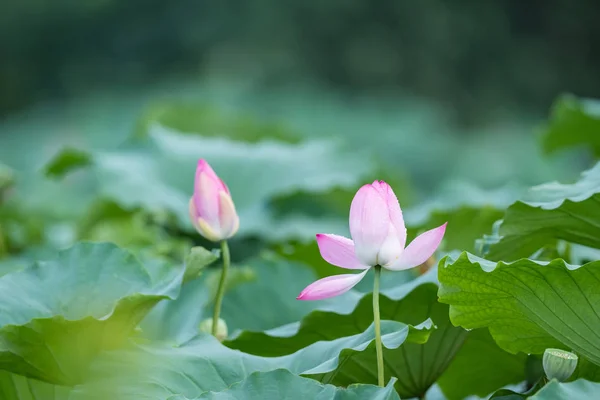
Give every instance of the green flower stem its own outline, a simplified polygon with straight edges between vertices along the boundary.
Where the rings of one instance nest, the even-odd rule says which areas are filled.
[[[223,262],[223,266],[220,280],[215,300],[213,316],[212,333],[213,336],[216,336],[217,332],[218,324],[222,302],[225,290],[225,285],[227,277],[228,270],[230,265],[230,254],[228,245],[226,240],[221,241],[221,251]]]
[[[373,295],[373,309],[375,333],[376,350],[377,358],[377,364],[378,386],[385,387],[384,378],[384,368],[382,347],[379,302],[379,291],[381,270],[381,266],[378,265],[374,267],[375,273]]]
[[[8,252],[4,237],[2,230],[2,226],[0,224],[0,259],[2,259],[6,254],[7,256]]]

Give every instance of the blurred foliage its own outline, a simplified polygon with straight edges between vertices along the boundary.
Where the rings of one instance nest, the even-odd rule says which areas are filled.
[[[284,238],[296,240],[291,245],[318,256],[300,256],[314,266],[323,265],[311,243],[316,231],[347,234],[348,207],[357,184],[383,178],[393,186],[404,208],[410,237],[447,221],[451,222],[443,245],[445,249],[473,249],[474,241],[486,233],[490,224],[501,218],[502,210],[518,198],[522,185],[542,180],[548,176],[571,177],[575,166],[568,154],[550,162],[535,151],[535,141],[513,133],[498,142],[497,132],[515,132],[507,127],[487,128],[477,141],[448,138],[439,113],[429,108],[402,103],[405,111],[397,115],[377,102],[348,106],[335,98],[321,98],[316,121],[309,120],[306,107],[318,94],[308,91],[293,97],[272,91],[254,99],[252,91],[226,92],[230,85],[197,86],[189,100],[182,92],[180,99],[151,100],[143,107],[112,92],[106,99],[92,99],[55,108],[58,114],[36,109],[27,118],[16,118],[0,126],[0,132],[11,133],[1,140],[0,155],[6,162],[13,187],[5,193],[6,206],[2,208],[3,244],[10,254],[31,257],[22,252],[35,243],[40,251],[67,246],[79,239],[110,240],[139,254],[150,254],[182,261],[188,245],[207,243],[197,238],[187,220],[188,185],[196,158],[207,157],[231,187],[243,224],[233,255],[235,260],[258,254],[266,239],[279,248]],[[151,98],[151,92],[132,96],[141,99]],[[330,274],[326,263],[317,275]],[[447,180],[457,175],[464,176],[465,180]],[[65,120],[72,129],[65,130]],[[105,100],[120,99],[114,104]]]
[[[488,114],[503,113],[502,108],[525,108],[541,113],[559,90],[568,90],[586,96],[600,91],[600,84],[596,72],[600,66],[598,46],[599,29],[593,17],[599,12],[597,1],[585,0],[573,4],[558,0],[525,3],[514,0],[474,5],[466,0],[449,3],[439,0],[429,0],[416,3],[384,0],[369,1],[298,2],[266,0],[251,5],[229,4],[179,0],[166,3],[156,0],[119,2],[114,0],[75,1],[63,0],[47,3],[36,0],[5,0],[0,7],[0,44],[3,49],[3,61],[0,67],[0,116],[41,99],[74,96],[109,85],[138,87],[166,77],[208,75],[249,76],[263,87],[310,81],[349,91],[368,91],[388,94],[392,91],[408,92],[454,106],[463,119],[482,121]]]
[[[354,159],[362,155],[341,150],[329,141],[308,141],[294,145],[280,142],[261,142],[253,143],[196,135],[184,135],[156,126],[146,139],[114,152],[78,153],[79,159],[71,158],[72,150],[66,150],[58,154],[45,169],[52,171],[68,171],[78,166],[91,166],[86,179],[95,182],[95,193],[101,198],[118,204],[125,209],[132,210],[140,207],[156,215],[170,214],[174,216],[178,228],[188,231],[192,230],[188,212],[189,192],[198,155],[202,154],[218,170],[220,175],[228,184],[236,203],[237,212],[244,221],[240,233],[268,236],[284,235],[296,237],[306,235],[304,230],[288,226],[272,216],[266,207],[271,197],[300,190],[317,193],[323,193],[334,187],[348,187],[356,185],[360,179],[371,172],[371,164],[368,160],[350,170]]]
[[[58,156],[49,163],[45,168],[45,172],[48,177],[60,177],[68,173],[73,170],[87,166],[91,164],[91,160],[87,153],[73,148],[64,148]]]
[[[201,132],[205,136],[223,137],[250,142],[256,142],[264,140],[272,140],[296,143],[300,142],[300,137],[289,130],[284,124],[268,123],[258,120],[251,115],[240,115],[236,113],[224,113],[220,110],[209,106],[205,103],[175,102],[165,102],[161,104],[153,104],[147,107],[139,120],[135,130],[135,136],[142,138],[148,135],[153,125],[158,125],[171,128],[179,132],[196,134]]]
[[[592,99],[584,99],[576,97],[572,95],[563,95],[554,102],[551,115],[547,125],[543,129],[543,145],[546,152],[552,152],[574,146],[587,147],[597,159],[600,155],[600,101]]]

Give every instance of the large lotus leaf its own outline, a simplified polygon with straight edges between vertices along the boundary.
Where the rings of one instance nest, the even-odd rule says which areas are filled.
[[[528,398],[534,400],[559,400],[566,399],[589,400],[593,400],[597,399],[600,392],[600,383],[580,379],[572,382],[562,383],[555,380],[551,381],[541,389],[534,395]]]
[[[600,102],[595,99],[578,98],[572,95],[563,95],[558,98],[553,105],[550,118],[543,130],[542,142],[545,152],[552,152],[574,146],[585,146],[592,150],[595,156],[600,156]]]
[[[0,277],[6,274],[25,268],[28,263],[21,257],[11,257],[0,260]]]
[[[226,348],[210,335],[201,335],[181,346],[172,346],[156,342],[151,344],[137,346],[131,349],[114,351],[107,353],[95,363],[89,381],[75,389],[74,400],[113,399],[117,400],[136,399],[161,400],[171,395],[180,395],[190,398],[197,397],[208,391],[220,391],[235,383],[246,379],[251,373],[259,371],[270,371],[283,368],[295,374],[310,375],[327,373],[336,369],[341,361],[360,355],[365,351],[374,351],[374,332],[372,324],[367,330],[359,334],[330,341],[320,341],[289,355],[278,357],[261,357]],[[387,348],[397,348],[407,341],[422,343],[426,341],[431,331],[431,322],[427,321],[416,328],[394,321],[382,321],[381,325],[383,346]]]
[[[232,331],[244,329],[249,330],[264,330],[273,328],[300,320],[303,316],[316,308],[340,311],[351,310],[360,294],[353,291],[340,296],[318,302],[299,301],[296,298],[303,288],[315,280],[314,272],[306,265],[295,262],[284,262],[278,257],[264,257],[248,262],[247,266],[254,272],[255,276],[251,282],[238,285],[228,292],[223,302],[222,309],[223,316],[230,324]],[[212,301],[204,308],[207,313],[212,310]],[[425,318],[416,323],[422,322]]]
[[[194,400],[304,400],[308,398],[316,400],[358,400],[362,399],[377,400],[399,400],[400,398],[394,390],[395,379],[391,379],[385,388],[369,385],[359,384],[351,385],[346,388],[341,388],[331,385],[324,385],[310,379],[297,376],[283,369],[266,372],[255,372],[242,381],[222,391],[216,392],[208,392],[193,399]],[[182,396],[173,396],[166,400],[192,400]]]
[[[472,395],[484,397],[498,388],[511,384],[516,384],[526,380],[526,354],[511,354],[499,348],[490,335],[487,329],[477,329],[470,331],[463,345],[452,362],[439,379],[437,383],[448,400],[460,400]]]
[[[71,388],[55,385],[18,375],[5,371],[0,371],[0,399],[5,400],[68,400],[71,392]]]
[[[569,399],[586,400],[593,400],[597,399],[600,392],[600,383],[592,382],[582,379],[564,383],[553,380],[538,390],[535,388],[530,392],[536,392],[533,394],[529,392],[525,393],[520,393],[506,389],[499,390],[492,395],[489,399],[502,400],[523,400],[527,399],[536,400],[565,400]]]
[[[60,384],[73,384],[81,381],[85,374],[87,365],[100,351],[121,345],[145,314],[161,299],[174,298],[178,295],[184,272],[184,266],[173,266],[160,261],[148,262],[143,265],[130,253],[110,244],[81,243],[61,252],[54,260],[36,263],[27,268],[0,276],[0,307],[3,311],[0,315],[0,368],[38,379]]]
[[[174,236],[166,229],[164,225],[152,218],[152,216],[142,210],[128,211],[111,202],[100,202],[95,203],[83,219],[78,222],[76,235],[78,239],[82,240],[98,242],[108,241],[128,250],[141,257],[166,257],[177,262],[182,262],[187,252],[192,245],[192,239]]]
[[[213,106],[206,102],[178,101],[155,102],[146,108],[138,120],[134,136],[143,137],[157,124],[176,130],[183,133],[198,134],[205,136],[215,136],[250,142],[257,142],[267,140],[275,140],[284,142],[297,143],[301,141],[301,136],[293,132],[282,123],[262,121],[250,114],[226,111]]]
[[[572,184],[562,184],[553,182],[531,188],[523,198],[510,206],[506,212],[499,233],[504,237],[496,244],[492,245],[486,257],[495,260],[513,260],[524,257],[528,257],[545,245],[553,243],[558,239],[595,248],[600,248],[600,186],[600,163],[583,173],[580,180]]]
[[[230,333],[243,329],[260,331],[295,322],[316,308],[321,308],[345,312],[350,312],[362,295],[353,291],[338,297],[319,302],[308,302],[295,300],[300,291],[317,278],[309,266],[300,263],[288,261],[280,257],[263,255],[250,260],[243,265],[233,267],[231,277],[240,276],[244,281],[235,285],[228,285],[223,301],[221,316],[226,322]],[[157,305],[142,323],[142,328],[146,336],[154,340],[164,340],[175,343],[183,343],[198,334],[198,327],[202,319],[211,317],[213,309],[214,287],[220,271],[216,270],[204,274],[200,279],[187,283],[182,289],[180,296],[175,301],[167,300]],[[343,272],[338,268],[338,273]]]
[[[313,234],[314,223],[292,216],[290,221],[272,218],[267,206],[271,197],[303,190],[312,193],[323,192],[335,187],[356,187],[372,167],[369,160],[362,158],[360,163],[355,162],[359,154],[343,152],[333,142],[317,140],[297,144],[269,141],[251,143],[223,138],[181,134],[155,125],[145,139],[136,141],[117,151],[89,153],[87,162],[82,162],[80,152],[76,165],[90,164],[99,195],[115,202],[126,209],[142,208],[154,213],[169,212],[175,215],[180,227],[192,231],[188,213],[188,202],[193,190],[194,171],[199,158],[207,159],[220,177],[228,184],[241,220],[239,233],[252,234],[259,233],[275,239],[285,235],[304,237],[309,232]],[[68,171],[71,150],[57,155],[47,167],[47,171]]]
[[[391,377],[399,377],[395,387],[401,397],[414,397],[425,393],[443,372],[463,343],[467,332],[450,324],[447,306],[437,302],[437,285],[435,281],[435,270],[414,281],[385,290],[380,299],[380,310],[382,319],[399,321],[414,324],[430,317],[437,328],[431,335],[427,343],[406,343],[397,349],[384,349],[384,358],[387,380]],[[372,293],[361,296],[352,311],[343,313],[318,310],[311,312],[299,322],[264,332],[255,332],[245,331],[225,344],[230,347],[252,354],[274,357],[292,353],[321,340],[331,340],[363,332],[373,321],[372,300]],[[340,364],[339,368],[332,372],[314,376],[314,378],[326,383],[345,386],[355,381],[377,384],[376,363],[375,352],[366,351],[357,356],[352,353],[352,358]]]
[[[463,252],[456,260],[450,257],[443,259],[439,271],[440,288],[439,293],[440,301],[450,305],[450,318],[453,324],[469,329],[487,327],[499,346],[512,353],[522,352],[530,354],[542,354],[546,348],[555,347],[573,350],[596,364],[600,364],[600,299],[597,288],[600,277],[600,262],[593,262],[580,266],[572,266],[559,259],[548,262],[540,262],[524,259],[511,263],[491,262]]]

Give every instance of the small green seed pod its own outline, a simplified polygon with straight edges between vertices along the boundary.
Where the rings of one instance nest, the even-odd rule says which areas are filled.
[[[543,357],[543,366],[546,376],[549,380],[554,379],[564,382],[572,375],[576,368],[578,361],[578,357],[576,354],[563,350],[550,348],[545,350]]]

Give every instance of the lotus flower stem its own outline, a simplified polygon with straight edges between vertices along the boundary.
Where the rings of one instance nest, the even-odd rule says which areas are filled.
[[[2,230],[2,226],[0,224],[0,259],[4,258],[8,253],[8,252],[4,237]]]
[[[213,316],[212,333],[213,336],[217,336],[218,323],[219,321],[221,306],[225,290],[225,285],[227,277],[228,270],[230,265],[230,254],[228,244],[226,240],[222,240],[221,243],[221,251],[223,262],[223,268],[222,268],[220,280],[215,300]]]
[[[379,290],[380,282],[381,266],[377,265],[374,268],[375,273],[373,295],[373,309],[374,319],[375,339],[376,344],[377,366],[378,386],[385,387],[384,378],[384,368],[382,348],[379,302]]]

